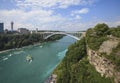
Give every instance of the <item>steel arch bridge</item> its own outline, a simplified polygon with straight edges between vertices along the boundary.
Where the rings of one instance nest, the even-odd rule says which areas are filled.
[[[44,38],[45,39],[47,39],[52,36],[58,34],[66,35],[73,38],[77,40],[80,40],[80,38],[76,36],[69,34],[71,33],[59,32],[54,32]]]

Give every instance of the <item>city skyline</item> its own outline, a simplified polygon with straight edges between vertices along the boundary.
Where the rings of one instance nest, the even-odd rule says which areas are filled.
[[[35,30],[37,28],[40,30],[52,30],[71,31],[76,31],[85,30],[96,25],[98,23],[105,23],[109,25],[111,27],[120,25],[120,10],[119,12],[120,4],[120,0],[63,0],[65,1],[61,0],[26,0],[0,0],[1,1],[0,10],[0,22],[4,22],[4,24],[5,28],[10,30],[11,29],[10,22],[13,21],[14,23],[14,29],[16,30],[21,27],[23,27],[27,28],[31,30]]]

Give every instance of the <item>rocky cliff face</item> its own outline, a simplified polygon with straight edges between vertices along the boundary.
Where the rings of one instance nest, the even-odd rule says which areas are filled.
[[[109,40],[108,40],[104,42],[103,43],[100,47],[101,48],[97,51],[95,51],[87,47],[87,51],[88,57],[90,64],[92,64],[101,75],[102,76],[113,78],[115,83],[120,83],[120,72],[116,71],[115,70],[115,66],[117,65],[115,65],[109,60],[103,56],[99,56],[102,54],[101,53],[105,52],[103,53],[110,54],[111,53],[113,48],[114,48],[118,45],[119,41],[120,40],[115,39],[111,39]]]

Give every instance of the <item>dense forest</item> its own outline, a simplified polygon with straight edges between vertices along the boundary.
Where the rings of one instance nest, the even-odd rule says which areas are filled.
[[[55,35],[50,38],[46,40],[45,41],[41,34],[21,34],[17,35],[9,34],[0,34],[0,51],[3,50],[5,50],[15,48],[19,48],[25,46],[32,45],[36,43],[40,43],[49,41],[53,41],[59,39],[63,37],[63,35]]]
[[[70,45],[66,54],[66,55],[62,61],[56,68],[53,73],[57,75],[57,83],[113,83],[113,79],[107,78],[103,76],[102,78],[100,74],[95,69],[89,62],[87,58],[86,48],[87,46],[92,49],[94,50],[98,50],[101,44],[109,38],[106,36],[110,36],[111,35],[115,37],[120,38],[120,26],[112,28],[109,28],[108,25],[104,24],[98,24],[93,28],[88,29],[86,32],[86,37],[85,37],[71,45]],[[114,48],[109,58],[111,57],[110,61],[111,60],[117,64],[118,65],[120,65],[120,57],[116,58],[118,57],[115,56],[116,52],[120,51],[120,43],[115,50]],[[120,68],[119,66],[118,68]]]

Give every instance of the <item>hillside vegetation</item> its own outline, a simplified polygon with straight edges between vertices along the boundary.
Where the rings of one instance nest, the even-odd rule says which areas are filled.
[[[101,55],[105,57],[111,61],[116,65],[117,65],[116,68],[118,71],[120,68],[120,38],[119,40],[120,36],[120,26],[116,27],[110,28],[105,24],[104,23],[102,24],[97,24],[92,30],[92,28],[87,30],[86,35],[86,42],[89,48],[93,50],[97,50],[96,51],[100,48],[100,45],[105,41],[110,39],[110,37],[108,36],[110,36],[114,39],[116,39],[117,38],[119,42],[118,46],[112,50],[112,51],[108,56],[107,53],[102,53]]]
[[[70,46],[69,47],[67,52],[66,55],[63,60],[58,66],[53,73],[56,74],[57,74],[57,83],[111,83],[111,80],[109,78],[101,77],[101,76],[95,69],[92,65],[91,66],[88,60],[87,61],[86,49],[85,38],[82,39],[76,43],[75,43]]]
[[[87,58],[87,46],[91,49],[97,51],[100,47],[103,42],[107,40],[109,40],[109,36],[120,38],[120,28],[119,26],[115,28],[109,28],[106,24],[102,23],[104,24],[98,24],[93,28],[88,29],[86,33],[86,37],[81,39],[81,40],[74,43],[75,44],[70,45],[66,54],[66,55],[62,61],[57,67],[54,71],[53,73],[57,75],[57,83],[113,83],[113,78],[107,78],[103,76],[102,78],[101,75],[101,74],[96,71],[94,67],[89,62]],[[118,66],[120,65],[120,42],[119,45],[114,49],[113,50],[109,56],[106,56],[105,54],[107,53],[103,53],[105,56],[112,61]],[[118,68],[120,68],[119,66]]]
[[[120,26],[112,28],[109,28],[106,24],[102,23],[104,24],[98,24],[93,28],[88,29],[86,33],[86,42],[89,47],[94,50],[98,50],[101,44],[105,41],[109,39],[107,36],[110,35],[115,37],[120,38]]]

